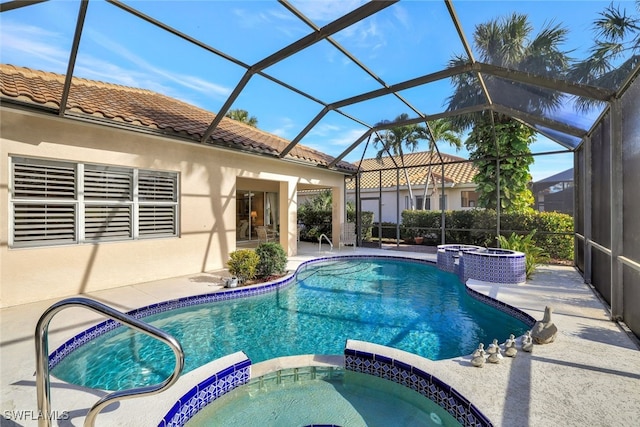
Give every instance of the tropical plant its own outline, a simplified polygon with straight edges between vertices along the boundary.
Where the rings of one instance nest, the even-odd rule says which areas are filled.
[[[271,242],[266,242],[258,245],[255,251],[259,258],[259,262],[256,269],[256,276],[262,278],[267,278],[273,276],[278,276],[284,274],[286,270],[287,256],[283,248],[279,243]]]
[[[258,119],[254,116],[250,117],[248,111],[241,109],[232,109],[234,110],[229,110],[225,116],[232,119],[246,124],[253,127],[257,127]]]
[[[455,147],[457,152],[461,148],[462,144],[459,134],[454,130],[451,120],[445,119],[438,119],[427,123],[427,126],[424,130],[424,137],[428,142],[429,162],[422,201],[422,205],[419,209],[426,210],[426,201],[431,178],[433,177],[432,166],[433,153],[436,147],[436,143],[439,141],[447,142],[450,146]]]
[[[408,189],[411,209],[415,209],[412,187],[404,161],[404,150],[403,146],[411,152],[415,151],[418,147],[420,139],[424,138],[426,130],[423,126],[417,124],[401,125],[393,126],[393,123],[399,123],[406,122],[409,118],[408,114],[402,113],[392,121],[384,120],[376,124],[377,128],[384,127],[383,131],[377,133],[374,142],[374,146],[379,149],[376,155],[376,160],[381,161],[385,154],[387,154],[399,157],[404,174]]]
[[[333,199],[331,190],[322,190],[312,197],[308,199],[300,205],[297,212],[298,222],[305,225],[300,234],[301,240],[313,240],[324,234],[331,237],[332,229],[332,207]],[[356,222],[355,204],[349,200],[346,204],[347,222]]]
[[[230,253],[230,258],[227,262],[228,271],[231,275],[236,276],[241,283],[252,279],[256,276],[256,272],[260,259],[258,255],[255,251],[248,249],[241,249]]]
[[[536,230],[532,230],[528,235],[524,236],[513,233],[507,238],[507,237],[501,235],[497,237],[500,248],[512,250],[521,252],[525,254],[525,269],[527,279],[530,279],[535,271],[538,265],[546,263],[549,261],[549,255],[541,248],[537,246],[533,240]]]
[[[634,69],[640,61],[640,0],[635,0],[636,14],[628,13],[626,8],[621,9],[612,3],[601,12],[598,18],[594,20],[593,27],[595,34],[594,44],[587,58],[573,64],[568,74],[569,79],[576,82],[604,87],[616,90],[620,85]],[[578,98],[575,103],[579,110],[587,111],[598,102],[584,98]]]
[[[501,198],[499,206],[509,211],[526,206],[533,200],[530,191],[522,187],[521,183],[529,178],[529,166],[532,161],[529,145],[535,138],[535,133],[525,125],[505,115],[495,112],[458,115],[452,119],[455,128],[461,132],[471,128],[471,134],[465,143],[479,171],[479,176],[494,176],[493,186],[486,180],[478,189],[481,207],[497,206],[496,157],[501,161],[500,175],[505,178],[500,187],[501,193],[506,192],[509,196]],[[481,61],[509,69],[515,69],[553,78],[564,75],[569,65],[569,56],[559,48],[566,38],[567,30],[558,25],[546,24],[535,37],[527,16],[515,13],[502,19],[496,19],[477,26],[474,32],[474,45]],[[483,82],[495,103],[534,114],[549,113],[561,105],[563,95],[559,92],[490,75],[483,74]],[[448,112],[487,102],[483,88],[475,73],[461,73],[451,78],[455,91],[448,99]],[[456,55],[450,62],[451,67],[466,64],[470,61],[465,55]],[[481,161],[487,155],[493,155],[493,161]],[[519,156],[523,156],[524,160],[519,162]]]
[[[529,186],[532,178],[529,172],[529,167],[533,161],[529,145],[535,138],[534,131],[530,128],[505,117],[499,117],[504,123],[498,123],[485,120],[478,120],[465,143],[470,153],[470,157],[480,172],[473,177],[478,194],[478,206],[497,210],[498,199],[500,203],[500,211],[506,213],[531,211],[534,198]],[[507,157],[501,158],[499,165],[496,160],[503,153],[510,153]],[[495,139],[496,142],[487,144],[486,141]]]

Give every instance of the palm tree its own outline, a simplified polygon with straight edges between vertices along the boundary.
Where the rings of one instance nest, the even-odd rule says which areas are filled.
[[[240,109],[232,109],[234,110],[229,110],[225,116],[234,120],[239,121],[253,127],[257,127],[258,119],[254,116],[249,117],[248,111]]]
[[[425,211],[426,205],[426,200],[431,177],[432,177],[432,158],[438,141],[442,141],[446,142],[451,146],[456,148],[456,151],[460,149],[462,145],[462,142],[458,133],[454,131],[452,122],[447,119],[438,119],[428,123],[428,129],[425,129],[424,139],[428,140],[429,148],[429,163],[424,190],[421,209]]]
[[[620,85],[640,62],[640,0],[636,0],[636,15],[628,15],[626,9],[621,10],[612,3],[601,12],[593,24],[596,35],[589,57],[572,65],[568,75],[569,79],[576,82],[594,85],[616,90]],[[581,98],[575,103],[579,110],[587,111],[598,102]]]
[[[487,23],[478,25],[475,30],[473,39],[479,60],[486,63],[552,78],[562,77],[569,67],[569,58],[566,52],[560,50],[560,46],[566,39],[569,30],[558,25],[548,24],[533,38],[533,28],[526,15],[514,13],[506,18],[492,20]],[[562,100],[562,94],[556,91],[510,81],[490,75],[482,75],[494,102],[534,114],[551,111],[559,106]],[[474,73],[462,73],[451,78],[456,90],[448,99],[448,110],[451,111],[485,102],[484,95]],[[454,125],[462,130],[472,127],[477,114],[454,119]],[[448,62],[451,67],[465,64],[470,61],[463,55],[456,55]]]
[[[385,153],[389,153],[400,158],[402,168],[404,172],[406,182],[408,187],[411,211],[415,209],[411,184],[404,162],[404,154],[403,145],[411,152],[415,151],[419,144],[419,140],[423,138],[427,129],[417,124],[408,125],[390,126],[378,134],[374,140],[374,147],[381,146],[375,157],[380,163]],[[402,113],[393,121],[384,120],[376,124],[376,127],[385,127],[394,123],[398,123],[403,122],[409,119],[408,114]]]
[[[495,112],[488,115],[481,113],[454,117],[452,120],[456,129],[461,132],[471,128],[471,133],[465,144],[479,171],[477,184],[480,195],[480,204],[484,207],[504,207],[507,211],[524,206],[523,200],[533,200],[526,181],[530,179],[529,166],[533,161],[529,145],[534,139],[535,132],[510,117]],[[546,24],[536,36],[526,15],[514,13],[502,19],[496,19],[477,26],[474,32],[474,44],[479,61],[557,79],[565,74],[569,66],[569,57],[560,47],[566,38],[567,30],[559,25],[551,23]],[[511,81],[491,75],[482,75],[493,102],[533,114],[547,114],[560,106],[564,99],[560,92],[531,85]],[[448,112],[485,102],[483,90],[474,73],[463,73],[453,77],[454,93],[448,99]],[[510,159],[517,155],[523,160],[517,163],[510,162],[500,174],[502,191],[498,205],[495,176],[495,162],[482,161],[486,153],[493,153],[501,158]],[[457,55],[450,62],[451,67],[469,62],[466,56]]]

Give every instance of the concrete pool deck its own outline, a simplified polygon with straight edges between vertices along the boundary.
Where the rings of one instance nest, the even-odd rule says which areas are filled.
[[[481,369],[471,367],[469,356],[439,361],[426,361],[428,371],[457,390],[474,404],[497,426],[637,426],[640,419],[640,353],[636,341],[619,325],[609,320],[607,309],[572,267],[542,266],[530,282],[522,285],[473,285],[475,290],[519,308],[540,321],[547,305],[554,307],[552,319],[560,331],[554,343],[535,346],[532,353],[519,352],[515,359],[506,358],[500,365],[487,364]],[[35,326],[40,316],[57,299],[0,309],[0,342],[1,426],[37,426],[34,335]],[[222,288],[222,278],[227,272],[219,271],[133,285],[92,293],[87,296],[123,311],[175,298],[211,292]],[[192,385],[186,380],[216,372],[211,364],[186,374],[168,391],[159,395],[123,401],[108,408],[97,417],[96,426],[155,426],[181,394]],[[52,412],[59,419],[52,425],[81,426],[88,408],[104,394],[99,391],[88,391],[51,378]],[[85,309],[70,308],[59,313],[50,324],[49,351],[103,318]],[[333,255],[380,254],[435,260],[435,254],[391,251],[387,249],[348,248],[333,251]],[[318,253],[318,246],[302,243],[298,255],[289,259],[289,269],[294,271],[301,262],[327,253]],[[313,356],[300,356],[281,361],[286,366],[311,363]],[[320,358],[320,363],[336,363],[336,358]],[[508,337],[496,337],[502,342]]]

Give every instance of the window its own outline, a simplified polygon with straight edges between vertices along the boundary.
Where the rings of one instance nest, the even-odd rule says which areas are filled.
[[[476,207],[478,202],[478,193],[474,191],[462,191],[461,194],[461,207]]]
[[[440,201],[439,199],[440,205],[440,210],[446,210],[447,208],[447,197],[446,195],[442,195],[441,197],[440,195]]]
[[[177,173],[152,171],[101,165],[13,157],[12,162],[11,220],[12,229],[10,246],[15,247],[46,246],[50,245],[172,236],[177,236],[178,188]]]
[[[416,209],[421,210],[422,208],[423,198],[425,203],[424,207],[424,210],[431,210],[431,200],[428,196],[425,200],[422,196],[416,196]]]

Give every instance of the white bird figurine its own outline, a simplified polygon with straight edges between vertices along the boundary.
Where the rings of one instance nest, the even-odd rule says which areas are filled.
[[[509,339],[506,340],[505,345],[505,356],[510,357],[515,357],[518,351],[516,347],[515,335],[511,334],[510,335]]]
[[[492,354],[496,353],[496,349],[499,348],[498,340],[496,339],[494,339],[492,343],[488,346],[487,353],[491,355]]]
[[[515,336],[512,334],[510,334],[509,338],[505,340],[505,341],[503,344],[505,349],[506,349],[514,345],[515,345]]]
[[[487,357],[487,362],[492,363],[499,363],[501,362],[503,358],[500,347],[497,345],[493,348],[495,348],[495,352],[489,355],[488,359]]]
[[[473,353],[473,357],[471,361],[471,364],[476,367],[481,367],[484,365],[485,361],[485,352],[483,348],[483,344],[480,344],[479,348]]]
[[[531,352],[533,348],[533,341],[531,335],[531,331],[527,331],[525,335],[523,336],[522,340],[521,349],[526,352]]]
[[[480,356],[482,353],[483,357],[485,353],[484,349],[484,345],[483,343],[479,343],[478,347],[474,352],[472,355],[472,359],[473,358]]]

